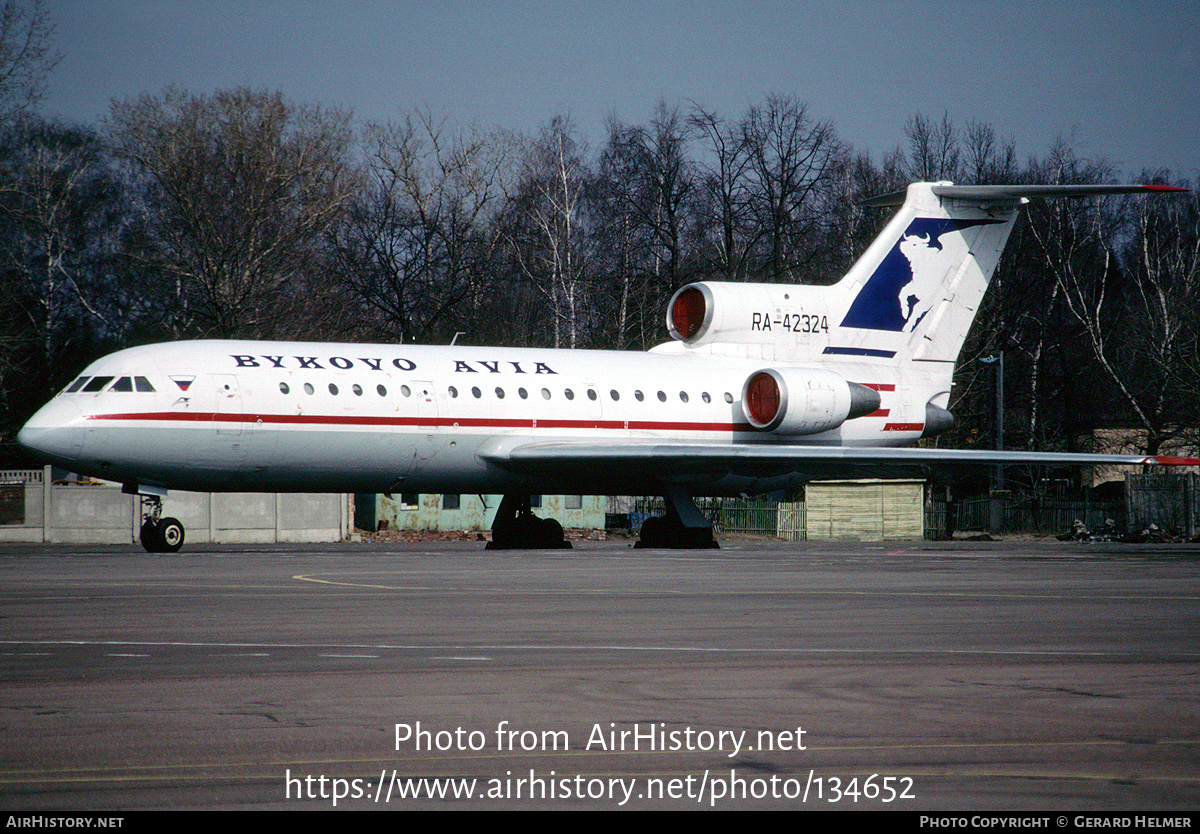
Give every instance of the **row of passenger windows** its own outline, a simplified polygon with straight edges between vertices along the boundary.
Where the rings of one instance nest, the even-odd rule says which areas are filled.
[[[146,377],[81,376],[66,389],[65,393],[95,393],[106,389],[115,392],[154,392],[155,388]],[[362,386],[356,383],[348,389],[356,396],[361,396],[365,393]],[[485,396],[479,387],[472,387],[469,394],[478,400]],[[553,394],[549,388],[542,388],[539,393],[544,400],[552,400]],[[413,392],[409,385],[400,385],[400,393],[405,397],[411,397]],[[588,388],[585,393],[588,399],[595,401],[600,397],[595,389]],[[316,393],[312,383],[305,382],[302,390],[310,396]],[[633,390],[633,398],[639,402],[645,401],[646,395],[640,390]],[[503,387],[495,387],[494,392],[496,398],[504,399],[507,393]],[[526,388],[519,387],[516,395],[521,399],[528,399],[530,395]],[[457,398],[460,393],[457,387],[449,386],[446,391],[451,398]],[[562,396],[569,401],[576,397],[573,389],[565,388]],[[287,382],[281,382],[278,387],[283,394],[291,394],[291,388]],[[336,396],[341,391],[335,383],[328,383],[329,394]],[[376,393],[381,397],[387,397],[387,388],[380,383],[376,388]],[[621,393],[613,388],[608,394],[613,401],[620,401]],[[690,398],[686,391],[679,391],[678,395],[680,402],[688,403]],[[656,394],[658,400],[665,403],[669,398],[666,392],[659,390]],[[703,403],[710,403],[713,397],[707,392],[701,392],[700,396]],[[733,403],[733,396],[727,391],[723,398],[728,403]]]
[[[66,389],[64,393],[73,393],[81,391],[85,393],[95,393],[105,389],[114,378],[113,376],[100,376],[92,377],[82,376],[77,379]],[[115,392],[155,392],[155,389],[147,378],[143,376],[129,377],[119,377],[107,390]]]
[[[358,384],[354,384],[349,388],[355,396],[362,396],[365,390]],[[600,397],[595,389],[589,388],[585,390],[587,398],[594,401]],[[475,399],[483,398],[483,391],[478,387],[472,387],[469,392]],[[641,403],[647,397],[641,390],[633,390],[633,398]],[[457,398],[460,393],[457,387],[449,386],[446,391],[451,398]],[[528,399],[530,395],[528,390],[522,387],[517,389],[517,396],[522,399]],[[549,388],[542,388],[540,392],[543,399],[549,400],[554,396]],[[565,399],[572,400],[576,397],[573,389],[567,388],[562,392]],[[291,388],[287,382],[281,382],[278,387],[283,394],[290,394]],[[316,392],[312,383],[304,383],[303,389],[306,394],[312,395]],[[405,397],[412,396],[412,389],[407,385],[401,385],[400,392]],[[496,398],[504,399],[506,395],[505,389],[497,386],[494,390]],[[376,386],[376,391],[381,398],[387,396],[387,388],[381,384]],[[328,383],[328,389],[330,394],[335,396],[339,394],[339,387],[333,383]],[[622,395],[615,388],[608,393],[613,401],[619,401]],[[687,403],[691,399],[686,391],[680,391],[678,395],[681,402]],[[701,392],[700,397],[704,403],[712,403],[712,396],[707,392]],[[669,398],[666,392],[659,390],[656,398],[661,402],[666,402]],[[724,400],[728,403],[734,403],[732,393],[724,392]]]

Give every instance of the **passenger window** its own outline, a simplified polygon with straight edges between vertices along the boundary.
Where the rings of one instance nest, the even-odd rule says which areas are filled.
[[[610,395],[613,401],[618,401],[620,397],[617,390],[614,389],[610,391]]]
[[[635,390],[634,394],[635,398],[638,402],[644,401],[644,397],[643,393],[639,390]]]
[[[328,386],[329,394],[336,396],[338,393],[338,389],[336,385],[331,382]]]
[[[541,392],[543,399],[547,400],[551,399],[551,392],[546,388],[542,388]]]
[[[402,385],[401,392],[403,396],[407,397],[411,396],[411,389],[406,385]]]
[[[573,400],[574,396],[572,389],[565,389],[564,394],[567,400]]]
[[[497,387],[495,390],[496,395],[498,399],[503,399],[505,395],[504,391],[501,387]]]
[[[587,392],[589,399],[593,401],[597,399],[597,394],[595,390],[589,388]]]
[[[120,377],[110,390],[116,392],[133,392],[133,385],[132,378],[128,377]]]
[[[658,391],[657,396],[660,402],[666,402],[667,398],[666,394],[662,391]]]
[[[711,398],[708,392],[702,392],[702,398],[703,402],[707,403],[711,403]]]
[[[473,396],[478,399],[482,397],[481,390],[477,387],[472,387],[471,391]]]
[[[681,391],[679,395],[682,402],[687,403],[689,400],[689,395],[685,392]]]
[[[522,399],[528,399],[528,394],[525,388],[519,388],[518,391],[519,397]]]
[[[724,398],[726,402],[731,404],[734,401],[732,395],[728,392],[724,392]]]
[[[306,394],[310,395],[314,395],[314,388],[311,383],[304,383],[304,390]]]
[[[352,389],[353,393],[357,396],[361,396],[363,393],[362,387],[358,384],[353,384]]]
[[[449,396],[452,398],[457,398],[458,394],[457,388],[453,386],[449,386],[448,389]]]
[[[285,395],[290,393],[290,388],[286,382],[281,382],[279,386],[281,393],[285,394]]]
[[[156,390],[147,378],[143,376],[137,376],[135,379],[135,384],[137,392],[147,393],[154,392]]]
[[[384,385],[380,384],[377,387],[377,393],[382,397],[386,397],[387,391]]]

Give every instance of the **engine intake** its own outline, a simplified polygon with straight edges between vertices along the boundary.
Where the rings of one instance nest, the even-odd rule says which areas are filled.
[[[833,373],[816,369],[777,369],[767,368],[751,374],[744,384],[742,395],[743,413],[750,424],[759,430],[791,435],[814,434],[838,428],[845,420],[872,414],[880,405],[880,395],[876,390],[846,380]]]

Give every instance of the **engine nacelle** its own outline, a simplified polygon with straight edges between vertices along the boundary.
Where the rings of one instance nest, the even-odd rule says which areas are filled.
[[[666,323],[671,336],[693,347],[716,342],[731,344],[769,344],[796,345],[805,341],[828,339],[831,325],[836,328],[838,319],[832,306],[837,297],[837,288],[799,285],[711,282],[698,282],[687,285],[676,292],[668,305]]]
[[[837,428],[846,420],[872,413],[880,407],[880,396],[877,391],[857,383],[850,382],[833,373],[817,369],[797,368],[774,369],[768,368],[750,374],[743,387],[742,396],[743,412],[749,423],[757,429],[787,435],[803,435],[814,434]]]

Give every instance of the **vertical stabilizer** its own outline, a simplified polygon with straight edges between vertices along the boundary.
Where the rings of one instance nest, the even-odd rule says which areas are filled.
[[[843,280],[851,301],[826,354],[955,362],[1016,218],[1019,198],[993,198],[986,200],[964,200],[939,197],[933,190],[947,186],[919,182],[910,186],[899,212]]]

